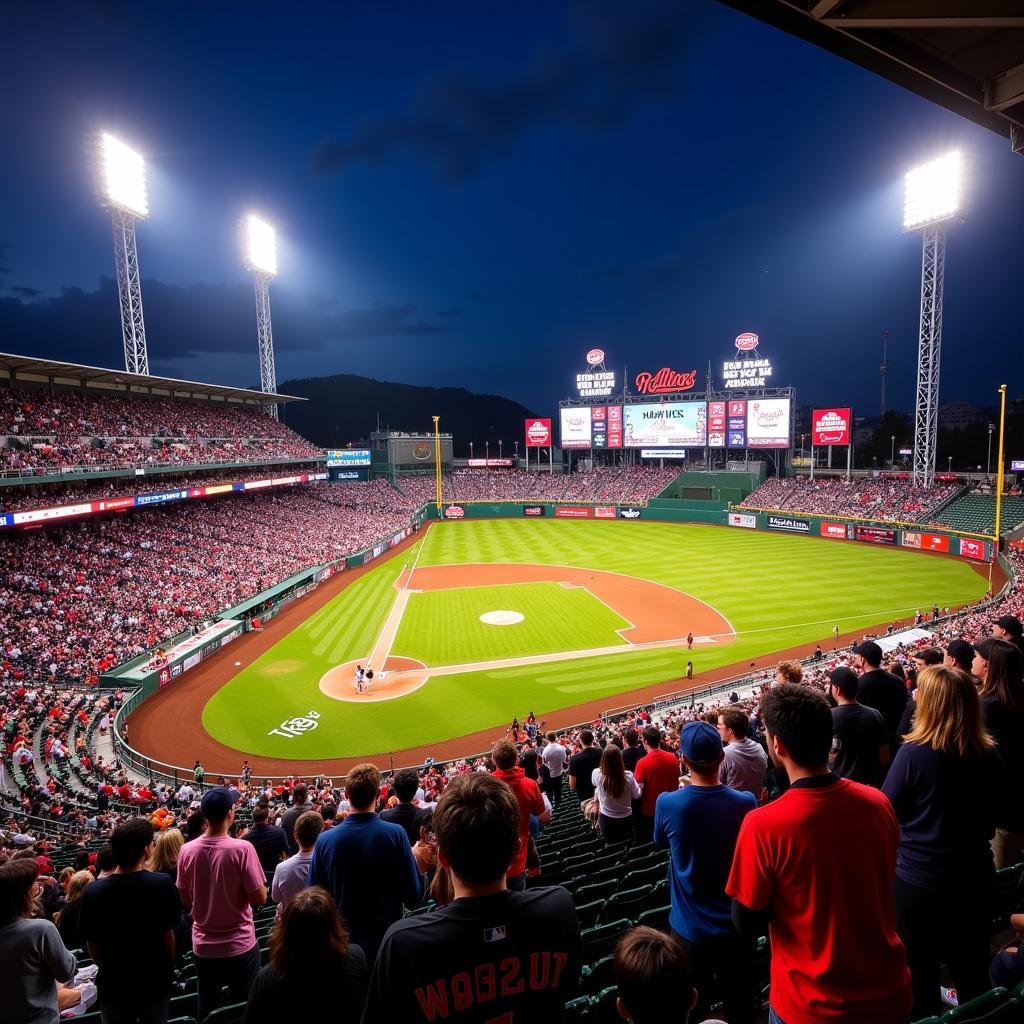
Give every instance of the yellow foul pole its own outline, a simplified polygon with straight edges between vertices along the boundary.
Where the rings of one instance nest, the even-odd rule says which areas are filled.
[[[1007,385],[1003,384],[999,387],[1000,399],[1000,413],[999,436],[997,467],[995,520],[995,538],[996,551],[998,554],[1000,531],[1001,533],[1001,503],[1003,488],[1004,431],[1005,427],[1005,413]]]
[[[434,430],[435,454],[435,474],[436,496],[436,506],[439,514],[442,506],[442,482],[441,451],[439,431],[439,416],[433,416]]]

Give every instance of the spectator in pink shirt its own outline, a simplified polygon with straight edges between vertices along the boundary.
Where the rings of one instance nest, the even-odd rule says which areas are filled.
[[[228,830],[235,816],[232,797],[226,788],[213,788],[202,797],[201,810],[207,824],[207,833],[184,845],[178,859],[177,885],[184,905],[192,905],[194,951],[198,986],[198,1016],[201,1021],[222,1002],[222,988],[227,985],[230,1003],[245,1002],[260,966],[260,952],[256,941],[252,910],[263,905],[267,898],[265,876],[253,844],[229,837]]]

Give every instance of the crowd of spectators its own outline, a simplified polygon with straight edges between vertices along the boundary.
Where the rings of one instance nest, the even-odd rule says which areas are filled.
[[[59,391],[49,394],[40,390],[0,388],[0,470],[16,471],[23,475],[80,468],[240,462],[318,458],[322,452],[283,424],[256,409],[162,398],[108,396]]]
[[[0,680],[95,681],[98,674],[307,568],[358,552],[408,526],[408,512],[394,505],[395,492],[384,481],[365,484],[310,484],[287,489],[229,496],[44,530],[8,532],[0,541]]]
[[[743,507],[764,510],[808,513],[894,522],[929,522],[937,506],[951,496],[957,484],[939,483],[927,488],[915,486],[910,480],[891,477],[855,477],[849,481],[836,477],[820,477],[813,480],[802,477],[769,478],[742,502]]]
[[[607,467],[564,474],[533,470],[503,468],[489,469],[458,469],[443,475],[442,494],[445,501],[578,501],[641,502],[658,495],[678,474],[678,469],[643,465],[627,467]],[[418,504],[436,499],[436,487],[433,475],[408,474],[397,477],[398,488]]]

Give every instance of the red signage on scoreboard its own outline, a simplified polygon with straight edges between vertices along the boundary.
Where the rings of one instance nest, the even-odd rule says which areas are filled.
[[[593,508],[585,506],[556,506],[554,515],[558,518],[570,518],[574,519],[593,518]]]
[[[525,427],[526,447],[549,447],[552,442],[551,418],[534,418],[525,421]]]
[[[850,439],[852,416],[852,410],[848,408],[813,409],[812,426],[812,444],[816,446],[841,445],[849,445]]]
[[[642,394],[660,394],[675,393],[690,390],[695,386],[697,370],[679,372],[663,366],[656,374],[645,371],[638,374],[635,380],[637,390]]]
[[[610,448],[622,448],[623,444],[623,411],[622,406],[609,406],[607,420],[607,446]]]

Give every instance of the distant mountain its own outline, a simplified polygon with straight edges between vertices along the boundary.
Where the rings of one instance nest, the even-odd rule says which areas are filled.
[[[432,416],[439,415],[441,432],[453,434],[456,456],[468,456],[470,440],[475,443],[474,455],[484,456],[486,440],[490,442],[491,457],[498,455],[497,440],[503,440],[505,455],[513,454],[513,442],[523,440],[523,420],[535,414],[520,404],[499,396],[477,394],[462,388],[438,388],[386,382],[349,374],[284,381],[278,384],[278,392],[309,399],[305,402],[288,403],[282,412],[282,419],[292,428],[316,444],[326,447],[340,447],[350,442],[366,440],[379,422],[380,428],[413,432],[428,432],[433,430]]]

